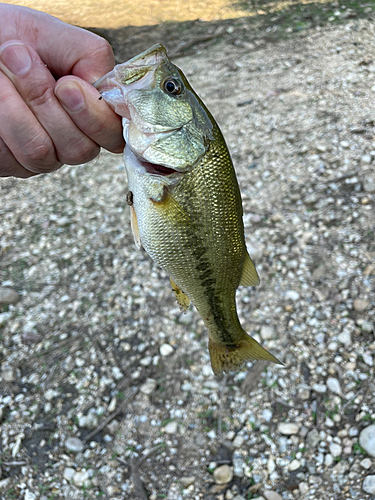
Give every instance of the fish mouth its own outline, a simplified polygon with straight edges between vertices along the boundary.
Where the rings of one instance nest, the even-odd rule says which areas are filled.
[[[154,164],[150,162],[140,159],[139,158],[139,162],[149,175],[167,176],[178,173],[177,171],[171,168],[161,165]]]

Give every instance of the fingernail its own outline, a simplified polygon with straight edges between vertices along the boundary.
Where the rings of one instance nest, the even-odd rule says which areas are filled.
[[[24,44],[17,42],[12,42],[7,45],[1,50],[0,55],[0,60],[7,69],[16,76],[23,76],[30,70],[32,61],[29,52],[27,48]]]
[[[55,94],[63,106],[69,111],[77,111],[84,106],[85,101],[84,96],[80,87],[75,83],[71,82],[67,83],[62,83],[55,88]]]

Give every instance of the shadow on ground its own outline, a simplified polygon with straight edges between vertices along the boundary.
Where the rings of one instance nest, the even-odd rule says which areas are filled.
[[[367,18],[374,16],[375,2],[367,3],[361,3],[350,1],[323,3],[318,2],[305,4],[301,2],[296,2],[280,10],[279,2],[261,1],[239,2],[232,3],[233,10],[250,10],[255,15],[240,18],[207,22],[198,20],[183,22],[167,22],[152,26],[144,26],[140,27],[128,26],[116,29],[94,28],[89,29],[107,39],[113,46],[117,62],[122,62],[156,43],[162,43],[168,49],[170,56],[176,58],[189,54],[204,47],[206,48],[222,40],[235,45],[253,44],[255,41],[255,47],[248,46],[250,51],[258,49],[268,42],[275,42],[303,32],[309,28],[331,26],[348,22],[354,19]]]

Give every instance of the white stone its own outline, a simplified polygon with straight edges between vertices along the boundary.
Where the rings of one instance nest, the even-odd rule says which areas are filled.
[[[8,305],[16,303],[19,299],[19,296],[17,292],[9,288],[0,286],[0,305]]]
[[[350,344],[351,342],[351,335],[350,331],[344,328],[342,332],[337,337],[340,342],[346,345]]]
[[[340,456],[342,452],[342,448],[339,444],[332,442],[331,442],[329,446],[330,452],[331,453],[333,457],[338,457]]]
[[[367,458],[364,458],[360,463],[360,464],[363,468],[367,470],[368,469],[372,466],[372,462],[371,459]]]
[[[165,357],[171,355],[174,351],[174,349],[171,345],[167,344],[162,344],[160,347],[160,354]]]
[[[174,434],[176,433],[178,428],[178,423],[175,421],[173,421],[166,424],[164,429],[166,434]]]
[[[341,392],[341,388],[339,380],[335,378],[331,377],[329,377],[326,382],[327,385],[330,391],[336,394],[340,394]]]
[[[308,483],[304,482],[300,482],[302,483],[299,483],[299,490],[301,495],[304,495],[309,491],[309,487]]]
[[[360,445],[370,456],[375,457],[375,425],[370,425],[361,431],[359,438],[359,443]]]
[[[273,414],[271,410],[267,409],[264,409],[262,412],[262,417],[266,422],[270,422],[272,419]]]
[[[115,366],[113,367],[112,368],[112,373],[114,377],[117,380],[121,380],[119,379],[123,378],[123,374],[120,369],[119,367]]]
[[[284,435],[293,435],[298,433],[299,427],[297,424],[293,423],[280,423],[278,426],[278,432]]]
[[[84,448],[84,446],[81,440],[75,437],[69,437],[65,442],[65,446],[68,451],[79,452],[81,452]]]
[[[243,445],[244,441],[244,437],[241,435],[237,435],[234,439],[232,443],[234,449],[239,448]]]
[[[12,316],[12,313],[10,312],[2,312],[4,313],[0,313],[0,327],[2,327],[6,325],[9,320]]]
[[[191,485],[194,484],[196,479],[195,476],[191,476],[187,477],[181,477],[180,480],[181,485],[185,488],[187,488]]]
[[[37,497],[36,494],[35,494],[28,489],[25,490],[24,500],[36,500]]]
[[[291,471],[293,471],[297,470],[301,467],[301,463],[297,459],[293,459],[288,466],[288,470]]]
[[[266,500],[282,500],[282,497],[276,492],[272,490],[265,490],[263,494]]]
[[[153,379],[149,378],[148,378],[144,384],[140,387],[140,391],[144,394],[149,395],[153,393],[156,388],[157,384],[157,381]]]
[[[71,481],[72,480],[75,473],[76,472],[74,468],[68,467],[66,467],[63,472],[63,476],[67,481]]]
[[[362,487],[365,492],[370,494],[375,495],[375,475],[369,475],[364,479]]]
[[[313,387],[312,387],[315,392],[322,393],[326,393],[327,389],[327,386],[324,384],[314,384]]]
[[[333,463],[334,460],[332,455],[328,453],[328,454],[325,455],[325,457],[324,462],[326,467],[330,467]]]
[[[267,465],[267,469],[269,474],[272,474],[276,469],[276,464],[273,458],[271,456],[268,460]]]
[[[287,290],[285,294],[285,298],[290,300],[295,301],[299,299],[300,298],[300,294],[298,292],[291,290]]]
[[[263,251],[262,247],[257,244],[253,242],[247,244],[247,249],[250,256],[255,262],[259,261],[262,257],[263,255]]]
[[[89,484],[89,472],[87,471],[81,471],[79,472],[75,472],[73,479],[74,484],[78,486],[88,486]]]
[[[260,332],[260,335],[263,340],[267,340],[272,339],[276,337],[276,334],[274,330],[271,326],[267,325],[262,325]]]
[[[233,478],[233,468],[227,465],[222,465],[215,469],[213,473],[213,476],[216,484],[226,484],[230,482]]]

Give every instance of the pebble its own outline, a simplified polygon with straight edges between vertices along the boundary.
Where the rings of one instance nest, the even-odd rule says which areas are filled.
[[[6,325],[9,320],[12,316],[12,313],[10,312],[2,312],[4,313],[0,313],[0,327],[2,327]]]
[[[375,328],[374,324],[368,321],[364,320],[360,325],[362,330],[366,333],[372,333],[374,330],[375,332]],[[1,325],[1,321],[0,319],[0,323]]]
[[[157,386],[157,381],[154,379],[148,378],[144,384],[140,387],[140,391],[144,394],[149,395],[153,393]]]
[[[326,393],[327,389],[327,386],[324,384],[314,384],[312,387],[315,392],[322,393],[320,394]]]
[[[375,180],[371,179],[368,179],[363,182],[363,188],[365,192],[370,193],[375,193]]]
[[[364,458],[360,463],[361,467],[362,467],[367,470],[368,469],[372,466],[372,462],[371,459],[367,458]]]
[[[263,340],[267,340],[272,339],[276,337],[276,333],[274,329],[271,326],[267,325],[262,325],[260,332],[260,335]]]
[[[187,477],[181,477],[180,480],[181,485],[185,488],[187,488],[191,485],[195,483],[196,480],[195,476],[191,476]]]
[[[349,345],[351,342],[351,334],[349,330],[345,328],[344,328],[342,332],[337,337],[339,341],[345,345]]]
[[[291,290],[287,290],[285,294],[285,298],[288,300],[288,299],[294,301],[298,300],[300,298],[300,294],[298,292]]]
[[[174,351],[174,349],[171,345],[167,344],[162,344],[160,347],[160,354],[165,357],[171,355]]]
[[[74,437],[69,437],[65,442],[65,446],[68,451],[76,452],[80,452],[84,449],[84,445],[82,441],[78,438]]]
[[[266,500],[282,500],[282,497],[276,492],[272,490],[266,490],[263,494]]]
[[[15,290],[5,287],[0,286],[0,305],[9,305],[14,304],[19,301],[19,296],[17,292]]]
[[[67,481],[71,481],[72,480],[75,473],[76,472],[74,468],[68,467],[66,467],[63,472],[63,476]]]
[[[302,482],[299,483],[299,491],[301,495],[305,495],[309,490],[309,486],[308,483],[302,481]]]
[[[329,446],[330,452],[333,457],[338,457],[340,456],[342,452],[342,448],[339,444],[332,442],[331,442]]]
[[[107,427],[109,434],[114,435],[115,435],[119,428],[120,424],[118,420],[114,419],[109,424],[108,422]]]
[[[243,496],[238,494],[239,495],[234,496],[233,499],[234,500],[246,500]]]
[[[316,429],[312,429],[307,435],[307,444],[311,447],[316,447],[318,444],[320,440],[319,431]]]
[[[375,475],[369,475],[364,479],[362,487],[365,492],[370,494],[375,495]]]
[[[164,429],[166,434],[174,434],[176,433],[178,428],[178,423],[175,421],[173,421],[166,424]]]
[[[242,456],[235,453],[234,452],[232,460],[233,466],[233,470],[234,476],[241,477],[245,476],[244,475],[244,467],[245,463],[243,458]]]
[[[365,311],[368,307],[369,306],[369,302],[365,300],[361,299],[355,299],[353,302],[353,307],[354,311],[361,312]]]
[[[222,465],[215,469],[213,473],[213,476],[216,484],[226,484],[230,482],[233,478],[233,468],[227,465]]]
[[[253,260],[256,262],[257,262],[262,258],[263,254],[263,250],[260,246],[253,242],[254,243],[249,243],[247,244],[247,248],[248,252]]]
[[[234,439],[232,443],[234,449],[235,448],[241,448],[244,442],[244,437],[241,435],[237,435]]]
[[[37,495],[32,492],[28,489],[25,490],[24,500],[35,500],[37,499]]]
[[[338,379],[331,377],[329,377],[326,382],[327,386],[331,392],[335,393],[336,394],[341,394],[341,386],[339,381],[338,380]]]
[[[1,378],[6,382],[10,382],[14,381],[15,377],[15,375],[13,367],[5,366],[4,366],[1,373]]]
[[[279,432],[284,435],[293,435],[298,433],[299,427],[297,424],[293,423],[280,423],[278,426],[278,432]]]
[[[359,436],[359,443],[360,445],[370,456],[375,457],[375,425],[371,425],[362,430]]]
[[[273,414],[271,410],[267,409],[264,409],[262,412],[262,417],[266,422],[270,422],[272,419]]]
[[[75,472],[73,479],[74,484],[78,486],[88,486],[89,482],[89,472],[87,471],[81,471],[79,472]]]
[[[293,459],[288,466],[288,470],[291,471],[293,471],[297,470],[301,467],[301,463],[297,459]]]

